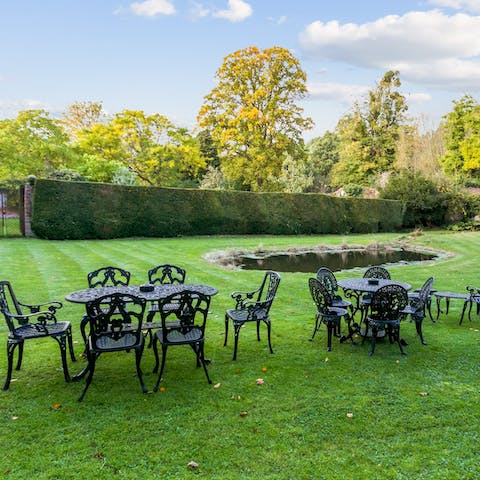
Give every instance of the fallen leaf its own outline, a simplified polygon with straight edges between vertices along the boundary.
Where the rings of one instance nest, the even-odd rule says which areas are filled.
[[[429,395],[428,392],[420,392],[419,395],[423,397],[425,397]]]
[[[52,408],[57,410],[62,408],[62,405],[60,403],[56,403],[54,404],[53,404]]]
[[[161,392],[165,392],[166,390],[166,388],[164,387],[160,387],[159,390]]]
[[[235,369],[234,372],[235,376],[236,375],[240,373],[240,370],[239,369]]]
[[[11,418],[12,420],[16,420],[20,417],[16,416],[12,416]]]
[[[354,414],[353,416],[353,413],[348,413],[347,412],[346,417],[351,418],[353,418]]]
[[[219,387],[220,389],[221,383],[216,383],[214,386],[214,388],[218,389]]]
[[[400,364],[400,360],[397,359],[395,362],[396,364]]]
[[[323,360],[326,362],[330,361],[329,360],[329,358],[327,357]]]
[[[248,412],[246,411],[242,411],[239,413],[241,414],[239,415],[243,417],[248,415]]]
[[[259,385],[260,385],[264,384],[264,380],[261,378],[260,378],[256,380],[256,384]]]
[[[190,461],[187,465],[188,467],[193,468],[198,468],[199,466],[199,464],[194,461]]]
[[[261,370],[263,372],[267,372],[268,368],[267,370],[267,367],[262,367]]]

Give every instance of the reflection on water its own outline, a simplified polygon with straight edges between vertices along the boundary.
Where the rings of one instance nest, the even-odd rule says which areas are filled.
[[[300,272],[309,273],[314,272],[320,267],[326,267],[333,271],[391,263],[422,261],[430,260],[436,258],[436,255],[404,250],[377,250],[373,251],[369,250],[343,250],[338,252],[307,252],[292,254],[284,254],[272,255],[262,258],[256,258],[252,256],[241,256],[237,258],[236,264],[244,269],[251,270],[272,270],[282,272]]]

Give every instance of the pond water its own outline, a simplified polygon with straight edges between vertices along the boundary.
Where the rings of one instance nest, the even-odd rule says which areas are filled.
[[[243,255],[236,258],[235,261],[236,266],[248,270],[272,270],[280,272],[300,272],[307,273],[316,272],[319,267],[326,267],[333,271],[395,263],[405,263],[427,261],[438,257],[433,254],[398,249],[400,250],[345,250],[333,252],[305,252],[290,254],[285,253],[270,255],[262,257],[251,255]]]

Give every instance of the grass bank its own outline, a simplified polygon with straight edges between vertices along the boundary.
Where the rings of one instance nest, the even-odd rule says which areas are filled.
[[[64,384],[57,345],[51,339],[26,345],[22,370],[15,373],[9,392],[0,392],[0,432],[2,444],[0,471],[5,479],[135,479],[142,478],[183,479],[194,478],[217,479],[477,479],[480,473],[475,447],[478,443],[479,355],[480,319],[458,325],[461,304],[452,300],[450,313],[434,324],[426,319],[423,329],[428,346],[421,346],[412,323],[402,324],[402,335],[408,342],[407,357],[400,357],[397,346],[380,343],[372,359],[368,354],[369,345],[333,344],[333,352],[326,353],[326,332],[323,328],[310,343],[315,311],[307,288],[308,273],[283,273],[278,296],[272,308],[272,342],[276,354],[269,355],[264,329],[262,342],[257,343],[253,325],[242,329],[237,362],[232,362],[232,343],[223,348],[224,310],[231,306],[230,291],[256,288],[264,274],[260,271],[225,270],[202,257],[214,250],[299,247],[322,244],[337,245],[395,241],[399,234],[302,237],[215,237],[164,239],[130,239],[103,241],[45,241],[34,239],[0,239],[1,278],[11,280],[20,299],[29,302],[63,298],[68,292],[86,287],[86,272],[108,264],[120,266],[132,272],[132,283],[145,283],[149,267],[168,262],[181,265],[187,270],[187,282],[211,284],[220,290],[213,300],[207,328],[206,355],[213,360],[209,368],[214,385],[208,385],[201,369],[196,369],[193,354],[188,348],[169,349],[162,392],[142,395],[136,376],[132,354],[106,355],[99,360],[94,379],[83,403],[76,402],[84,383]],[[428,276],[434,275],[436,289],[461,291],[469,284],[479,284],[477,261],[480,255],[480,234],[437,231],[403,239],[419,245],[451,251],[454,255],[432,263],[390,267],[393,278],[419,287]],[[64,302],[61,318],[72,321],[77,356],[82,352],[79,327],[84,307]],[[147,386],[153,387],[156,377],[150,373],[154,362],[152,350],[145,350],[143,365]],[[6,371],[6,354],[0,357],[1,381]],[[363,274],[359,272],[339,272],[338,279]],[[4,344],[7,334],[4,322],[0,328],[0,342]],[[70,367],[73,373],[84,365],[81,359]],[[200,465],[194,470],[186,465],[192,460]],[[264,378],[263,385],[256,385],[257,378]]]

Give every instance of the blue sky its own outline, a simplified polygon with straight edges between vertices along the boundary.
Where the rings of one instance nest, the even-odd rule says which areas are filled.
[[[290,49],[299,60],[308,77],[309,97],[303,103],[304,111],[315,121],[315,128],[304,136],[308,139],[333,129],[341,116],[390,69],[399,69],[403,93],[408,97],[411,116],[424,115],[428,126],[435,126],[444,114],[451,110],[453,101],[468,93],[479,99],[480,87],[480,0],[136,0],[0,0],[0,118],[14,117],[20,109],[44,108],[56,116],[74,101],[101,101],[109,114],[129,108],[164,114],[178,125],[195,128],[197,114],[205,96],[214,87],[215,73],[225,56],[239,49],[252,45],[262,48],[280,46]]]

